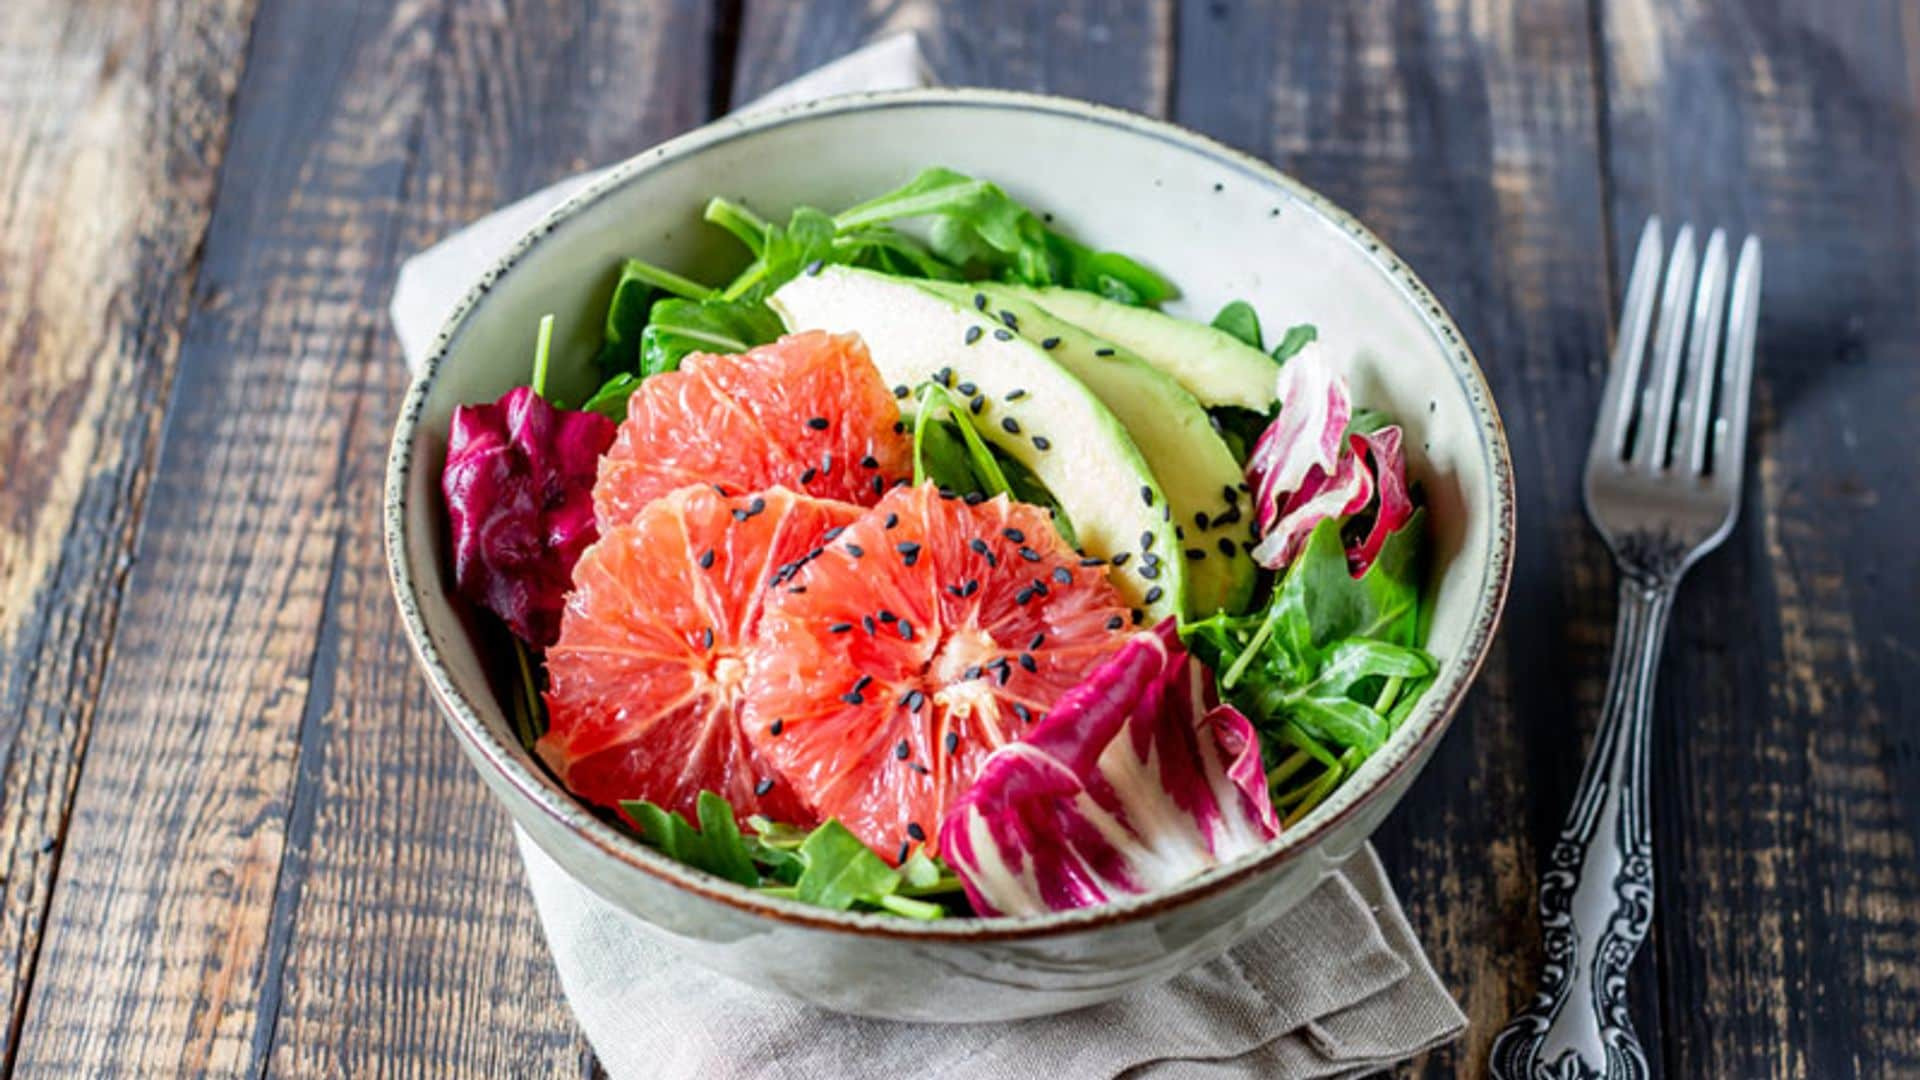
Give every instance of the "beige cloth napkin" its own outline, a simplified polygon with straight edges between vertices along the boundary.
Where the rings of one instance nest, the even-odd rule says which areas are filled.
[[[902,1024],[834,1014],[722,978],[677,957],[652,929],[577,883],[516,828],[532,893],[569,1003],[605,1069],[616,1080],[689,1077],[982,1078],[1314,1078],[1363,1076],[1459,1036],[1467,1022],[1426,959],[1370,846],[1272,927],[1197,970],[1125,999],[1060,1016],[1007,1024],[942,1026]],[[406,261],[399,273],[390,310],[409,364],[417,366],[445,317],[486,268],[543,214],[598,173],[570,178],[504,208]],[[900,35],[856,51],[747,107],[757,108],[856,90],[926,85],[930,80],[912,35]]]

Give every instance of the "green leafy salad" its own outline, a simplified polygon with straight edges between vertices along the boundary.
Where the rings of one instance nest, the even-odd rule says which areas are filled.
[[[704,221],[741,245],[742,265],[729,281],[708,285],[636,256],[603,271],[614,278],[597,352],[555,356],[550,319],[539,327],[530,385],[455,411],[443,478],[455,584],[513,636],[508,698],[523,743],[566,788],[653,849],[700,872],[794,902],[913,919],[1050,912],[1156,891],[1262,847],[1318,807],[1407,721],[1438,668],[1422,647],[1427,513],[1406,476],[1402,430],[1391,416],[1359,406],[1308,312],[1269,342],[1255,305],[1284,310],[1287,297],[1236,298],[1206,324],[1160,311],[1177,290],[1143,261],[1076,240],[991,182],[932,167],[897,189],[837,212],[802,206],[776,217],[724,197],[707,204]],[[599,388],[573,403],[548,393],[548,370],[591,371]]]

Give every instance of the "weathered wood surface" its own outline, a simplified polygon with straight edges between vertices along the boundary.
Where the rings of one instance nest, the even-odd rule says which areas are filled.
[[[1475,1022],[1467,1040],[1415,1064],[1415,1075],[1469,1073],[1531,977],[1534,869],[1574,783],[1611,645],[1611,571],[1579,512],[1577,478],[1627,249],[1645,212],[1761,230],[1770,246],[1753,492],[1736,539],[1697,571],[1677,614],[1660,700],[1660,918],[1634,987],[1642,1032],[1668,1076],[1893,1076],[1920,1070],[1920,771],[1920,622],[1904,436],[1920,409],[1919,14],[1894,0],[1851,6],[1607,0],[1476,4],[775,2],[574,5],[470,0],[44,5],[34,0],[0,10],[0,365],[13,392],[0,401],[0,981],[11,1000],[1,1074],[577,1075],[585,1050],[564,1011],[504,826],[433,713],[386,599],[377,527],[379,473],[404,374],[383,313],[397,259],[497,204],[583,166],[619,158],[885,33],[913,28],[944,81],[1069,93],[1171,118],[1270,158],[1357,212],[1405,254],[1457,316],[1487,369],[1514,440],[1523,535],[1507,629],[1468,711],[1379,841],[1428,949]]]

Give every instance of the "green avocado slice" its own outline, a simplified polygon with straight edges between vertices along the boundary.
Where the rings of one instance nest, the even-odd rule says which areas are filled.
[[[1003,285],[927,282],[920,286],[958,303],[968,304],[976,294],[988,297],[988,312],[1044,351],[1091,390],[1121,422],[1165,492],[1174,517],[1177,547],[1162,552],[1163,559],[1185,561],[1187,581],[1186,614],[1203,618],[1220,611],[1240,612],[1251,598],[1256,570],[1245,549],[1253,523],[1240,488],[1243,472],[1198,401],[1181,384],[1128,349],[1090,333],[1027,300],[1024,295]],[[1159,573],[1165,565],[1133,565],[1133,573]]]

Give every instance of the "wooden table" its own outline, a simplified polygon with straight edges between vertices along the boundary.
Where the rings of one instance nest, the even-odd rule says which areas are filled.
[[[1505,630],[1466,713],[1379,842],[1418,930],[1474,1022],[1467,1038],[1412,1070],[1435,1077],[1477,1071],[1499,1022],[1527,994],[1536,956],[1534,868],[1567,803],[1604,680],[1613,608],[1610,566],[1578,506],[1578,479],[1628,248],[1647,212],[1762,233],[1768,257],[1751,485],[1740,529],[1685,585],[1660,682],[1655,780],[1660,915],[1632,991],[1642,1035],[1669,1077],[1912,1075],[1920,1068],[1920,589],[1914,471],[1920,464],[1920,6],[1906,0],[1572,0],[1244,5],[1224,2],[534,3],[529,0],[9,0],[0,6],[0,920],[1,1074],[577,1075],[593,1066],[561,1000],[505,825],[441,724],[404,644],[386,584],[377,513],[384,454],[406,376],[384,312],[398,260],[505,200],[691,127],[881,33],[913,27],[946,81],[1044,89],[1162,115],[1268,157],[1356,212],[1400,249],[1452,309],[1482,358],[1513,437],[1523,536]]]

